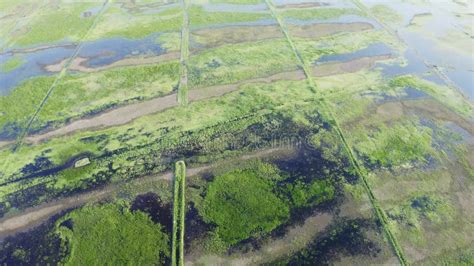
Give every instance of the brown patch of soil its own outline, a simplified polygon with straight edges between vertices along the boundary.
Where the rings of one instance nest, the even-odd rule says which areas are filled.
[[[203,48],[215,47],[220,46],[226,44],[231,44],[254,41],[276,38],[283,38],[284,36],[281,31],[279,27],[275,25],[266,25],[264,26],[233,26],[221,28],[204,29],[196,30],[191,32],[191,38],[197,39],[197,42],[202,44],[205,46]],[[198,41],[202,39],[202,43]]]
[[[374,28],[372,24],[363,22],[355,22],[353,23],[327,23],[325,24],[321,23],[305,25],[301,26],[297,25],[289,25],[289,30],[291,34],[297,37],[306,38],[318,38],[334,34],[341,32],[357,32],[361,31],[370,30]]]

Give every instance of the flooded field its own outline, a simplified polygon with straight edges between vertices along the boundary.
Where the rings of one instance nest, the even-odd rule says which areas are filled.
[[[472,30],[472,4],[468,1],[407,1],[349,0],[241,0],[184,1],[155,0],[86,2],[50,1],[7,1],[0,4],[0,234],[0,263],[10,265],[39,264],[70,264],[93,265],[107,261],[112,264],[171,265],[183,263],[193,265],[397,265],[424,264],[469,265],[473,260],[474,124]],[[177,175],[177,161],[184,161],[187,171]]]

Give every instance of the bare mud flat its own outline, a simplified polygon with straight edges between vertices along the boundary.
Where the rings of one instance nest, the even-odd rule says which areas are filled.
[[[329,63],[318,65],[313,67],[312,72],[313,76],[318,77],[328,76],[332,75],[348,73],[353,73],[359,71],[363,69],[367,69],[373,67],[377,61],[387,60],[392,58],[392,55],[383,55],[368,57],[363,57],[352,60],[345,62]]]
[[[261,26],[232,26],[220,28],[200,29],[192,32],[192,39],[196,42],[203,46],[193,50],[199,50],[207,48],[220,46],[226,44],[232,44],[279,38],[285,38],[279,27],[275,25],[263,25]],[[352,23],[318,23],[306,25],[290,25],[289,29],[295,37],[306,38],[318,38],[342,32],[356,32],[368,30],[375,28],[372,24],[364,22],[356,22]]]
[[[85,64],[91,58],[78,57],[74,58],[69,67],[69,70],[82,72],[87,73],[95,72],[119,67],[129,66],[144,65],[155,64],[178,59],[180,55],[178,51],[157,56],[147,57],[132,57],[123,59],[110,64],[105,66],[97,67],[93,68],[85,66]],[[48,65],[44,67],[46,71],[51,72],[60,72],[68,61],[70,59],[65,59],[60,62],[56,64]]]
[[[276,38],[283,38],[284,36],[278,26],[272,25],[266,25],[262,26],[232,26],[220,28],[214,28],[202,29],[196,30],[191,32],[191,38],[192,38],[199,43],[204,45],[203,49],[204,48],[215,47],[225,44],[231,44],[254,41]]]
[[[305,38],[318,38],[342,32],[356,32],[370,30],[374,28],[372,24],[364,22],[354,22],[352,23],[320,23],[305,25],[289,25],[288,27],[292,35],[296,37]]]

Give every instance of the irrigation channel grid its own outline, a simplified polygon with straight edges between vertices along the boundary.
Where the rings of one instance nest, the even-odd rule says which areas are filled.
[[[363,181],[363,184],[376,215],[379,220],[388,239],[398,258],[401,265],[408,265],[408,263],[403,252],[397,240],[391,231],[389,227],[385,212],[383,210],[377,200],[367,180],[367,172],[364,168],[358,161],[355,156],[344,135],[338,122],[326,101],[322,96],[318,100],[322,107],[321,115],[327,119],[332,124],[348,155],[351,163],[354,167],[357,173]],[[265,0],[266,3],[272,15],[277,21],[281,30],[299,62],[300,66],[302,67],[311,90],[315,93],[317,93],[317,86],[313,79],[310,71],[304,59],[301,55],[293,42],[287,29],[282,19],[280,18],[278,13],[270,0]]]

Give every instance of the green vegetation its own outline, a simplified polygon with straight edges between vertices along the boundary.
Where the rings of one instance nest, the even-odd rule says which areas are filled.
[[[158,96],[162,96],[171,92],[178,83],[179,62],[169,62],[156,65],[133,66],[107,70],[88,74],[73,74],[65,76],[60,82],[50,96],[31,128],[33,132],[48,126],[58,126],[71,119],[96,113],[114,106],[140,99],[147,99]],[[24,128],[28,120],[40,103],[37,99],[43,99],[53,82],[54,77],[35,77],[24,82],[6,96],[0,97],[0,104],[4,115],[0,116],[0,124],[3,134],[13,136],[18,133],[18,129]]]
[[[19,133],[20,130],[25,127],[30,115],[34,113],[37,107],[40,103],[40,101],[46,94],[54,80],[54,77],[38,77],[36,78],[27,80],[20,85],[15,89],[11,91],[10,95],[0,97],[0,106],[2,106],[2,114],[0,116],[1,135],[14,136]]]
[[[102,263],[105,261],[112,264],[127,264],[134,263],[142,265],[147,264],[165,263],[165,258],[169,256],[169,240],[167,235],[163,233],[161,225],[153,223],[148,215],[140,211],[130,212],[126,206],[121,206],[117,204],[106,204],[99,206],[87,206],[71,212],[60,219],[57,223],[57,231],[61,236],[65,244],[69,245],[70,253],[65,262],[68,265],[94,265]]]
[[[378,126],[373,132],[367,132],[363,129],[360,134],[354,132],[353,136],[358,140],[355,143],[355,148],[362,156],[367,156],[369,164],[378,164],[384,167],[388,167],[401,166],[405,164],[418,163],[425,163],[430,155],[436,155],[432,146],[432,129],[421,126],[409,121],[406,121],[387,126],[383,124]]]
[[[445,86],[438,85],[431,82],[412,75],[406,75],[404,76],[400,76],[390,81],[390,86],[395,88],[400,87],[404,88],[409,87],[417,89],[422,91],[428,94],[437,100],[444,105],[448,107],[454,111],[470,119],[474,119],[474,106],[468,99],[464,98],[462,94],[458,91],[452,88]]]
[[[367,180],[367,175],[365,170],[357,160],[351,147],[347,141],[338,121],[335,116],[332,110],[328,108],[327,103],[324,98],[319,102],[323,108],[320,112],[324,118],[328,120],[328,122],[332,124],[335,131],[342,143],[344,148],[348,155],[349,162],[354,168],[354,172],[362,179],[363,185],[367,193],[370,202],[375,212],[377,218],[380,222],[385,233],[399,260],[402,265],[406,265],[407,263],[405,256],[395,237],[389,228],[387,219],[384,211],[380,206]],[[311,90],[315,93],[317,90],[316,84],[314,81],[311,73],[308,68],[308,62],[305,57],[301,56],[301,55],[291,38],[283,21],[275,10],[270,0],[265,0],[275,18],[278,22],[280,27],[284,33],[287,41],[296,57],[300,66],[304,71]]]
[[[285,41],[276,39],[277,40],[271,40],[254,42],[250,45],[246,43],[227,45],[205,51],[190,57],[189,64],[189,84],[191,88],[234,83],[253,78],[264,77],[282,72],[296,70],[297,68],[294,62],[295,61]]]
[[[85,12],[96,7],[100,7],[103,3],[77,2],[60,5],[48,5],[44,7],[28,21],[28,30],[14,38],[15,45],[24,46],[50,42],[63,41],[63,40],[78,41],[85,35],[93,23],[97,15],[86,17],[82,15]]]
[[[189,34],[187,12],[177,5],[168,6],[163,2],[139,3],[113,3],[88,40],[112,36],[139,38],[158,32],[156,41],[170,51],[181,51],[181,60],[161,64],[118,68],[90,73],[60,73],[60,80],[31,128],[31,132],[53,127],[120,105],[162,96],[178,89],[178,101],[186,105],[143,116],[124,125],[76,132],[35,143],[26,142],[17,149],[0,148],[0,216],[21,213],[25,208],[113,183],[105,191],[113,203],[90,205],[70,211],[53,224],[53,233],[60,245],[46,246],[59,257],[67,253],[62,264],[99,264],[105,260],[113,264],[160,264],[184,265],[184,222],[189,222],[187,238],[193,260],[202,256],[228,265],[242,253],[246,262],[258,264],[254,258],[269,260],[285,256],[281,263],[293,264],[332,263],[335,257],[339,263],[374,264],[394,262],[393,251],[402,265],[409,263],[456,263],[472,261],[472,236],[471,207],[473,175],[470,122],[474,116],[473,105],[456,91],[413,76],[401,76],[387,81],[376,67],[353,73],[313,78],[313,62],[325,55],[352,52],[381,42],[402,53],[404,48],[395,37],[380,29],[351,33],[340,33],[316,39],[292,37],[282,17],[328,19],[362,12],[352,9],[308,8],[281,10],[267,3],[286,38],[225,45],[206,50],[203,43],[193,43],[193,55],[189,55]],[[49,77],[39,77],[25,81],[8,96],[0,97],[1,136],[15,137],[22,130],[56,79]],[[195,28],[233,25],[271,18],[267,11],[253,13],[205,12],[203,7],[195,5],[190,8],[191,23]],[[139,190],[166,196],[166,204],[173,202],[173,218],[157,219],[155,209],[170,213],[156,198],[141,198],[144,208],[132,208],[129,200]],[[17,262],[33,264],[29,258],[41,258],[40,263],[55,264],[57,260],[19,245],[7,248]],[[159,185],[150,186],[148,180],[158,180],[157,175],[172,169],[176,160],[185,160],[189,168],[212,164],[208,169],[186,179],[184,161],[175,163],[175,184],[163,179]],[[190,88],[198,88],[200,95],[215,95],[213,85],[241,83],[224,87],[238,90],[213,98],[187,103],[188,71]],[[302,69],[307,80],[272,80],[267,76]],[[271,149],[288,138],[306,141],[297,150]],[[438,101],[428,97],[407,100],[413,90],[424,91]],[[384,8],[375,6],[372,11],[389,17]],[[300,72],[291,77],[287,73],[278,77],[300,79]],[[76,159],[87,157],[86,161],[74,168]],[[238,4],[253,4],[261,1],[245,0]],[[460,131],[458,137],[448,136],[448,132]],[[209,1],[235,3],[231,0]],[[41,251],[46,245],[38,244]]]
[[[16,69],[21,66],[25,63],[24,59],[18,56],[13,56],[13,57],[7,60],[7,61],[0,65],[0,72],[8,72]]]
[[[401,23],[403,19],[401,15],[400,15],[394,10],[388,6],[383,4],[378,4],[371,7],[370,10],[374,16],[378,17],[377,18],[389,23]]]
[[[202,205],[198,206],[200,212],[205,222],[217,225],[216,233],[220,239],[228,245],[233,245],[247,238],[263,236],[285,222],[289,217],[289,209],[286,203],[278,197],[274,190],[275,184],[271,181],[280,178],[272,171],[261,171],[266,167],[259,167],[255,169],[238,169],[216,177],[214,181],[212,181],[207,190]]]
[[[186,197],[185,199],[186,183],[186,167],[184,161],[178,161],[175,165],[175,175],[173,193],[173,231],[172,242],[171,263],[173,266],[178,265],[184,265],[184,245],[185,225]],[[177,250],[178,250],[180,255],[176,256]],[[179,241],[178,238],[178,231],[179,233]]]
[[[25,170],[36,172],[46,168],[35,162],[47,159],[52,162],[49,167],[61,165],[72,156],[88,152],[94,153],[91,162],[97,163],[92,174],[76,171],[78,175],[74,180],[82,180],[80,187],[84,188],[106,182],[113,182],[138,176],[153,174],[166,169],[167,158],[156,154],[176,154],[179,149],[196,152],[194,162],[204,163],[220,158],[238,155],[252,148],[251,144],[262,143],[269,137],[261,139],[259,135],[272,134],[270,128],[259,132],[251,131],[252,138],[243,137],[248,127],[264,123],[283,123],[276,115],[287,110],[294,110],[298,106],[298,111],[291,114],[299,121],[304,121],[306,112],[314,112],[315,107],[311,99],[315,96],[306,87],[306,83],[299,81],[281,81],[270,84],[253,84],[243,85],[239,91],[227,94],[219,98],[190,103],[185,113],[179,108],[172,108],[156,114],[141,117],[126,125],[93,131],[77,133],[52,139],[50,141],[29,146],[25,145],[13,153],[7,149],[0,150],[0,157],[6,158],[2,165],[2,181],[13,181],[32,173]],[[2,202],[8,202],[18,195],[22,201],[39,200],[35,195],[25,199],[17,190],[35,186],[40,187],[47,184],[47,188],[42,188],[41,200],[44,200],[62,191],[53,189],[55,183],[68,184],[59,179],[61,172],[31,179],[22,183],[13,183],[2,187]],[[80,188],[75,181],[62,190],[72,190]],[[206,143],[206,149],[199,148],[202,143]],[[235,144],[233,150],[229,150],[229,144]],[[288,101],[289,97],[297,101]],[[227,132],[233,132],[230,136]]]
[[[313,63],[321,57],[325,55],[349,53],[366,48],[370,45],[381,42],[391,47],[400,50],[404,49],[397,42],[397,40],[390,35],[383,31],[373,30],[367,30],[369,31],[358,32],[358,34],[348,33],[338,33],[313,40],[306,38],[294,38],[294,43],[301,55],[307,62],[309,64]]]
[[[131,16],[128,10],[124,8],[122,3],[112,3],[107,11],[99,20],[93,32],[88,36],[87,40],[95,40],[108,37],[120,37],[137,39],[145,37],[153,33],[160,32],[175,32],[180,30],[182,26],[182,7],[177,7],[169,8],[157,14],[149,13],[135,13]]]
[[[162,48],[164,48],[169,52],[176,51],[180,51],[181,47],[181,32],[166,32],[161,34],[157,37],[156,42],[160,44]]]
[[[335,195],[335,188],[328,181],[324,180],[314,180],[308,184],[298,180],[294,183],[288,184],[286,189],[289,191],[289,196],[293,205],[298,208],[305,207],[312,207],[329,200],[333,199]]]
[[[189,13],[190,21],[191,28],[196,28],[205,26],[216,25],[228,23],[251,22],[266,19],[271,19],[270,14],[266,13],[256,13],[234,12],[207,12],[200,6],[195,5],[191,5],[189,9]]]

